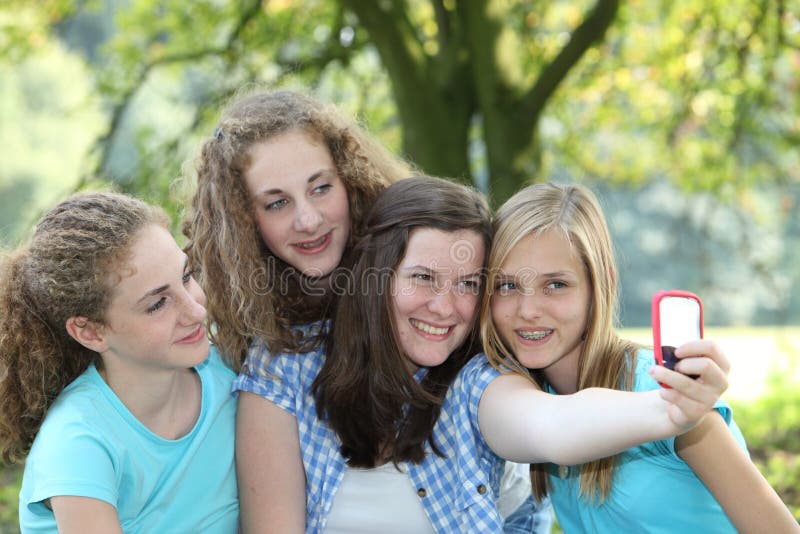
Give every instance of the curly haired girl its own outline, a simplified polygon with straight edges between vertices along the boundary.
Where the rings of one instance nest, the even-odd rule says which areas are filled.
[[[0,447],[4,460],[19,461],[27,454],[20,497],[19,519],[22,531],[50,532],[195,531],[228,533],[236,530],[239,520],[233,444],[235,401],[228,395],[234,374],[216,356],[209,357],[203,292],[195,281],[187,259],[167,230],[167,216],[160,210],[130,197],[111,193],[78,194],[60,203],[38,222],[30,243],[4,259],[0,271],[0,416]]]

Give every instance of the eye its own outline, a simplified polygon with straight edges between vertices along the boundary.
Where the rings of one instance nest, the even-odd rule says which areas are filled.
[[[476,280],[462,280],[458,282],[459,292],[463,294],[478,294],[481,286],[480,281]]]
[[[544,287],[543,292],[544,295],[550,295],[554,292],[568,287],[568,284],[562,281],[556,280],[550,282]]]
[[[289,203],[287,199],[279,199],[272,202],[268,203],[264,206],[265,211],[273,211],[278,210],[282,208]]]
[[[328,183],[324,184],[322,184],[316,187],[312,190],[312,195],[321,195],[327,193],[333,186],[332,184]]]
[[[513,291],[517,289],[517,284],[512,281],[500,281],[495,284],[495,292],[501,295],[507,295]]]
[[[195,270],[193,269],[188,271],[183,275],[182,280],[184,284],[188,284],[194,276],[195,272]]]
[[[158,301],[146,309],[147,314],[153,314],[164,306],[166,302],[166,297],[161,297]]]
[[[433,279],[432,275],[428,273],[415,273],[411,275],[412,279],[420,281],[432,281]]]

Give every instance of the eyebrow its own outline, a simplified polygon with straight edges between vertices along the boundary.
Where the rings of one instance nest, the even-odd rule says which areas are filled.
[[[162,293],[170,288],[169,283],[164,285],[156,288],[149,291],[142,296],[137,302],[137,304],[141,302],[149,297],[155,296]],[[183,272],[185,272],[188,265],[189,260],[188,256],[184,254],[185,259],[184,263]]]
[[[568,271],[556,271],[548,273],[536,273],[536,277],[549,278],[557,278],[562,277],[575,276],[575,272],[567,270]],[[516,274],[509,274],[504,271],[500,270],[496,273],[496,278],[509,279],[513,279],[517,278]]]
[[[321,169],[309,176],[306,183],[311,184],[326,174],[336,174],[330,169]],[[280,194],[284,191],[276,187],[259,192],[256,196],[264,196]]]
[[[401,267],[400,270],[404,272],[415,271],[421,270],[429,274],[446,274],[452,271],[451,269],[439,270],[434,270],[427,266],[419,265],[415,265],[413,266],[405,267]],[[458,278],[462,279],[480,277],[484,268],[480,268],[475,271],[471,273],[464,274]]]

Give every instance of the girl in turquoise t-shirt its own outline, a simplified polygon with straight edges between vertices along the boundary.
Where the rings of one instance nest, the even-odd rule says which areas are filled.
[[[0,365],[6,372],[0,386],[0,450],[5,461],[26,459],[20,498],[20,525],[22,532],[191,532],[232,533],[238,529],[238,506],[234,460],[235,402],[228,393],[234,374],[217,358],[210,358],[205,326],[205,296],[194,279],[186,257],[167,230],[167,218],[163,211],[130,197],[111,193],[78,194],[59,204],[39,221],[29,244],[4,260],[0,274]]]
[[[531,377],[553,394],[571,394],[592,386],[637,391],[651,390],[660,387],[650,374],[654,362],[652,352],[618,337],[615,332],[617,274],[607,224],[593,193],[578,185],[535,184],[517,193],[500,208],[494,221],[495,235],[489,262],[488,296],[482,310],[482,332],[486,355],[496,366],[505,365]],[[568,532],[798,532],[800,528],[784,504],[750,460],[728,405],[721,401],[699,424],[683,435],[634,447],[617,455],[575,466],[532,465],[533,491],[539,498],[549,492],[560,524]],[[708,352],[713,343],[703,340],[680,346],[677,353]],[[675,367],[684,374],[697,374],[701,360],[685,359]]]

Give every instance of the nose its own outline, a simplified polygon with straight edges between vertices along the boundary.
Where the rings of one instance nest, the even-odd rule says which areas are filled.
[[[192,324],[204,321],[206,317],[206,310],[205,305],[206,299],[203,291],[193,278],[189,285],[185,290],[182,297],[183,316],[186,324]]]
[[[541,316],[540,301],[541,296],[535,293],[523,294],[519,296],[518,307],[518,313],[520,317],[525,320],[532,320]]]
[[[309,202],[298,203],[293,222],[293,229],[299,232],[312,233],[316,231],[323,222],[323,217],[319,210]]]
[[[428,303],[428,309],[433,313],[441,317],[448,317],[453,313],[454,307],[453,299],[454,297],[452,290],[448,287],[440,287],[442,288],[437,288]]]

